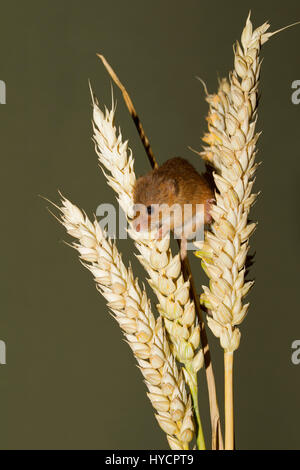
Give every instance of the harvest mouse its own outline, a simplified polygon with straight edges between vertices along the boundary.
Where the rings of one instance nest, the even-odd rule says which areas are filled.
[[[187,252],[187,239],[191,238],[202,225],[211,223],[210,206],[214,199],[214,191],[206,174],[199,174],[187,160],[179,157],[175,157],[166,161],[162,166],[137,179],[134,189],[134,200],[135,218],[133,222],[133,228],[137,231],[157,230],[157,237],[160,238],[166,235],[169,231],[173,231],[176,237],[181,239],[181,258],[185,259]]]

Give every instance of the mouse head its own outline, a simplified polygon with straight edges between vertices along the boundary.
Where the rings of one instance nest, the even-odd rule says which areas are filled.
[[[160,172],[159,169],[151,172],[137,179],[134,189],[134,200],[135,218],[133,222],[134,229],[138,231],[145,231],[160,227],[169,214],[169,207],[173,205],[174,202],[179,190],[177,181],[173,178],[168,177]]]

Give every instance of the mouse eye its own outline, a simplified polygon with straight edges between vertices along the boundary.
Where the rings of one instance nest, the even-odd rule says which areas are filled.
[[[147,212],[150,216],[153,211],[153,209],[151,205],[150,205],[148,206],[147,207]]]

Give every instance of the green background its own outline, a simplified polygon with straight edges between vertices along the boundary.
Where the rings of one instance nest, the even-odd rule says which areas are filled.
[[[166,437],[158,427],[138,368],[117,324],[108,314],[105,303],[95,288],[90,273],[80,266],[76,253],[60,241],[69,240],[62,227],[49,214],[39,193],[58,203],[57,188],[91,215],[100,203],[116,201],[99,168],[91,139],[91,103],[88,87],[89,78],[101,103],[110,105],[110,81],[95,52],[104,53],[126,85],[134,101],[159,162],[176,155],[186,157],[201,171],[201,160],[187,149],[188,145],[200,149],[207,110],[202,87],[194,76],[202,76],[212,93],[217,87],[217,77],[225,76],[232,67],[232,44],[240,36],[249,8],[255,27],[269,19],[274,30],[300,19],[299,1],[206,2],[198,1],[39,1],[1,2],[0,55],[1,59],[0,78],[7,84],[7,104],[0,106],[1,195],[1,293],[0,338],[7,344],[7,364],[0,366],[0,449],[91,449],[167,449]],[[259,144],[259,158],[264,161],[257,175],[256,189],[263,192],[251,215],[260,224],[250,244],[257,257],[250,274],[257,281],[250,296],[251,308],[243,324],[241,345],[235,357],[236,444],[239,449],[300,449],[299,422],[300,367],[291,363],[291,343],[300,338],[299,291],[299,139],[300,107],[291,103],[291,83],[300,78],[299,48],[300,25],[271,39],[264,47],[258,129],[263,131]],[[118,102],[116,121],[133,149],[138,176],[150,168],[119,91],[114,89]],[[220,405],[223,414],[223,360],[218,341],[209,333]],[[203,370],[200,374],[200,406],[207,437],[209,433],[208,403]],[[135,273],[143,280],[145,274],[134,258],[132,240],[118,242],[126,261],[132,260]],[[193,259],[192,264],[199,290],[204,281],[198,260]]]

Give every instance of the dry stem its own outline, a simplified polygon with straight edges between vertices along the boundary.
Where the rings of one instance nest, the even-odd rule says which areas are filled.
[[[225,450],[234,450],[234,412],[233,389],[233,352],[224,351],[224,361],[225,383]]]

